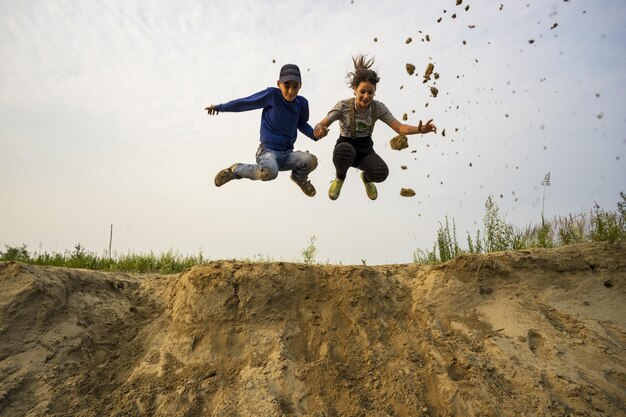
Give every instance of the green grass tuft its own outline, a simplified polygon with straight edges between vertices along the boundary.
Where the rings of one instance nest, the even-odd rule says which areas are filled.
[[[462,250],[457,243],[455,224],[453,219],[450,229],[448,217],[445,218],[445,224],[441,223],[437,233],[437,238],[432,251],[417,249],[413,255],[414,262],[433,265],[443,263],[463,253],[487,253],[505,250],[517,250],[531,248],[549,248],[584,242],[599,241],[613,242],[626,240],[626,194],[622,192],[620,196],[622,201],[617,204],[617,211],[607,211],[596,205],[589,215],[580,214],[575,216],[558,217],[550,221],[545,219],[542,209],[541,223],[520,229],[508,223],[500,213],[497,205],[490,195],[485,204],[486,213],[483,218],[483,230],[478,230],[474,238],[467,232],[467,250]]]
[[[129,254],[110,258],[106,256],[100,256],[93,252],[87,251],[79,242],[72,252],[58,253],[50,253],[46,252],[33,254],[29,253],[26,246],[16,247],[5,245],[5,251],[0,253],[0,261],[17,261],[36,265],[40,265],[108,271],[141,272],[156,272],[165,274],[178,273],[195,265],[201,264],[206,262],[201,252],[196,256],[184,256],[170,251],[157,255],[153,253],[147,254]]]

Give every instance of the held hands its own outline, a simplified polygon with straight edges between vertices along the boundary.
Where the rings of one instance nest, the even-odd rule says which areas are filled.
[[[315,126],[314,131],[314,136],[316,139],[320,139],[324,137],[328,134],[328,127],[325,126],[319,123]]]
[[[218,106],[214,105],[210,105],[204,109],[208,112],[208,115],[215,115],[219,114],[219,111],[215,108]]]
[[[433,119],[431,119],[425,124],[424,125],[420,119],[420,121],[418,127],[418,133],[425,134],[432,132],[436,133],[437,131],[436,125],[433,123]]]

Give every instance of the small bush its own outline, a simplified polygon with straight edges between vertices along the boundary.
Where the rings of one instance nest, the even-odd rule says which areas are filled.
[[[25,244],[20,247],[16,247],[10,246],[5,244],[5,251],[0,253],[0,260],[6,261],[10,261],[29,262],[30,258],[30,255]]]
[[[450,229],[448,217],[446,215],[445,220],[445,226],[440,222],[440,226],[437,233],[437,246],[439,250],[439,258],[442,263],[452,259],[460,254],[461,251],[457,241],[455,222],[453,218],[452,223],[452,229]]]
[[[437,241],[434,243],[432,252],[419,249],[413,253],[413,259],[415,263],[430,264],[436,264],[446,262],[454,258],[462,253],[456,237],[456,229],[454,219],[452,221],[452,226],[451,228],[447,215],[445,218],[445,224],[439,223],[439,228],[437,232]]]
[[[587,233],[586,228],[586,222],[584,215],[572,216],[571,214],[567,217],[563,218],[559,217],[556,222],[557,224],[558,238],[561,245],[565,245],[585,242]]]
[[[544,248],[551,248],[555,246],[554,238],[554,234],[552,228],[550,224],[544,220],[542,220],[542,224],[537,230],[537,246]]]
[[[476,233],[476,238],[473,242],[471,236],[468,231],[467,233],[468,251],[473,254],[483,253],[484,249],[482,245],[482,241],[480,233],[480,229]]]
[[[607,241],[612,243],[617,240],[622,240],[626,234],[624,228],[624,219],[620,217],[619,213],[613,212],[607,212],[596,204],[592,213],[592,221],[590,235],[591,240],[596,241]]]
[[[316,236],[311,236],[309,241],[309,245],[301,251],[302,259],[303,257],[303,262],[306,264],[314,264],[317,253],[317,249],[315,245],[316,240]]]
[[[435,245],[432,252],[427,250],[417,249],[413,254],[413,259],[414,263],[434,265],[441,263],[440,259],[436,256],[436,245]]]
[[[514,233],[513,227],[505,222],[504,218],[499,213],[499,209],[497,205],[493,200],[492,196],[489,196],[485,204],[486,213],[483,219],[485,229],[484,236],[484,248],[485,252],[492,252],[506,250],[512,248],[512,244]]]

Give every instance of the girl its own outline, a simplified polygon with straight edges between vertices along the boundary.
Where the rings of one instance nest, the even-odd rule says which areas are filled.
[[[336,177],[332,183],[328,192],[329,199],[334,200],[338,198],[349,167],[354,167],[362,170],[361,178],[365,186],[367,196],[372,200],[377,199],[377,190],[374,183],[383,181],[387,178],[389,171],[388,167],[379,155],[373,150],[372,132],[377,119],[381,120],[391,127],[396,133],[405,135],[416,134],[436,133],[436,127],[430,119],[425,125],[420,121],[418,126],[403,124],[397,120],[383,103],[374,99],[377,84],[380,80],[376,72],[371,69],[375,59],[367,59],[362,54],[353,59],[354,71],[349,73],[347,77],[349,86],[354,90],[355,97],[339,101],[330,111],[326,117],[315,126],[315,132],[321,135],[326,132],[331,124],[338,120],[340,128],[340,135],[333,152],[333,162],[336,169]]]

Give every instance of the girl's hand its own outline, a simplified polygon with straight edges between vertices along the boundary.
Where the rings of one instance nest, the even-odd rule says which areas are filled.
[[[418,126],[419,133],[424,134],[432,132],[436,133],[437,129],[435,124],[433,123],[433,119],[430,119],[426,124],[422,124],[422,123],[421,119]]]
[[[314,136],[316,139],[320,139],[324,137],[328,134],[328,127],[318,123],[315,127],[314,130]]]
[[[208,115],[215,115],[219,114],[219,111],[217,110],[215,105],[211,105],[205,108],[205,109],[208,113]]]

